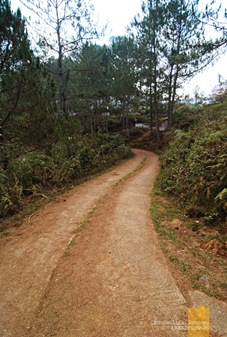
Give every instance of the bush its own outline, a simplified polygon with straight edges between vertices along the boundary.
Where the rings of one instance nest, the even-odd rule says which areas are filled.
[[[2,173],[0,173],[0,218],[8,216],[13,214],[17,211],[21,209],[22,205],[22,187],[18,179],[15,175],[11,176],[10,178],[5,175]]]
[[[52,158],[46,155],[41,152],[30,152],[10,162],[7,168],[7,172],[8,176],[16,175],[16,176],[20,183],[24,192],[28,192],[33,190],[34,185],[50,186],[53,181],[54,174],[55,168],[55,164]]]
[[[131,153],[128,148],[124,145],[124,139],[119,135],[101,134],[95,137],[80,137],[77,142],[73,142],[70,149],[73,149],[71,157],[68,158],[65,143],[59,142],[53,146],[50,157],[41,151],[34,151],[22,154],[17,157],[15,155],[7,158],[7,168],[0,170],[0,219],[16,213],[23,208],[24,200],[28,196],[35,196],[40,194],[49,189],[62,187],[67,184],[76,182],[78,179],[102,170],[116,163],[118,160],[129,157]]]
[[[227,107],[227,101],[217,104],[209,104],[203,107],[198,107],[200,106],[190,104],[186,104],[182,105],[175,110],[173,116],[173,125],[176,129],[180,129],[184,131],[192,130],[196,128],[200,125],[207,126],[211,123],[218,123],[227,121],[226,117]]]
[[[162,171],[159,177],[159,182],[163,190],[175,197],[185,206],[196,209],[197,214],[203,214],[209,217],[210,215],[217,214],[221,217],[224,216],[224,208],[220,206],[220,199],[217,203],[217,197],[221,192],[225,190],[227,182],[227,129],[225,123],[218,123],[214,121],[207,126],[199,127],[187,132],[180,131],[176,131],[175,139],[170,145],[168,149],[162,158]]]

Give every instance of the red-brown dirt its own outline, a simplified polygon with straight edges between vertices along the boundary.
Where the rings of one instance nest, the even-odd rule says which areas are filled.
[[[168,265],[160,249],[149,213],[150,197],[149,193],[159,168],[158,158],[155,154],[141,150],[135,150],[135,156],[126,163],[105,174],[76,187],[65,195],[50,203],[25,220],[21,227],[11,231],[11,235],[1,240],[0,253],[0,312],[0,337],[39,337],[43,336],[70,337],[88,336],[93,337],[144,337],[187,336],[187,332],[174,329],[174,322],[186,322],[188,304],[179,289],[171,273]]]

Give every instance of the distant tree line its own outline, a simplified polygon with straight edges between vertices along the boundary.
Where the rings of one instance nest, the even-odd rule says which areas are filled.
[[[98,25],[94,22],[92,14],[94,9],[88,2],[79,0],[20,0],[30,10],[32,19],[35,13],[37,20],[33,22],[23,17],[20,9],[12,12],[10,0],[0,0],[0,218],[13,214],[22,208],[26,199],[41,195],[46,188],[59,188],[88,174],[96,172],[130,155],[123,138],[128,136],[130,126],[138,119],[149,121],[150,129],[160,142],[160,126],[163,116],[171,129],[178,94],[178,90],[184,82],[206,66],[218,55],[220,48],[226,48],[226,29],[218,23],[211,6],[202,13],[198,6],[199,0],[147,0],[143,2],[141,15],[136,16],[128,29],[127,36],[113,37],[108,45],[100,45],[96,42],[99,36]],[[206,26],[212,18],[212,28],[222,34],[213,41],[206,38]],[[219,101],[225,99],[226,89],[215,96]],[[27,31],[27,22],[32,28],[32,33]]]
[[[128,129],[130,112],[142,111],[149,116],[151,129],[155,128],[158,141],[160,137],[160,118],[164,115],[168,117],[168,128],[172,123],[174,106],[178,98],[177,91],[185,80],[191,77],[211,62],[217,54],[220,46],[226,44],[226,31],[222,26],[223,36],[213,41],[206,39],[206,25],[212,14],[211,9],[201,12],[198,8],[198,0],[147,0],[142,3],[142,14],[133,20],[127,36],[115,37],[108,46],[93,43],[91,39],[98,38],[97,27],[92,20],[93,7],[79,0],[68,0],[64,1],[50,0],[46,1],[46,7],[39,1],[24,0],[20,2],[37,14],[38,22],[36,26],[39,46],[35,49],[31,44],[26,26],[26,21],[19,10],[12,12],[9,0],[1,0],[0,6],[0,140],[2,149],[8,140],[43,148],[50,152],[52,145],[60,138],[65,145],[67,154],[70,158],[72,140],[77,137],[79,129],[94,135],[99,130],[109,131],[111,112],[118,116],[123,129]],[[7,156],[3,159],[7,166]],[[216,24],[215,30],[221,27]]]

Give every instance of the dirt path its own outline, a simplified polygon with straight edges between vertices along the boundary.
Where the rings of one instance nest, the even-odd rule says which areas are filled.
[[[149,214],[150,190],[158,169],[158,156],[145,151],[135,150],[136,156],[125,164],[97,178],[77,187],[66,195],[51,203],[26,220],[20,228],[13,231],[11,236],[2,240],[0,250],[0,336],[7,337],[43,336],[72,337],[88,336],[93,337],[144,337],[187,336],[184,332],[173,331],[167,325],[163,331],[156,321],[184,320],[187,309],[186,301],[177,287],[159,247]],[[77,230],[80,226],[85,227],[82,231]]]

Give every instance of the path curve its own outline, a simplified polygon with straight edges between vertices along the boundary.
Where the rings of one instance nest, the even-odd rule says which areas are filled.
[[[36,337],[46,336],[69,337],[87,336],[92,337],[145,337],[186,336],[183,331],[172,330],[169,322],[184,319],[187,309],[186,303],[169,270],[168,265],[160,250],[157,238],[149,215],[150,191],[159,167],[158,158],[155,154],[141,150],[135,150],[135,157],[126,163],[103,175],[76,187],[70,192],[47,205],[26,220],[20,228],[13,231],[10,237],[2,239],[0,245],[0,312],[0,336],[7,337],[29,336]],[[156,322],[164,322],[161,326]],[[79,227],[85,227],[80,232]]]

